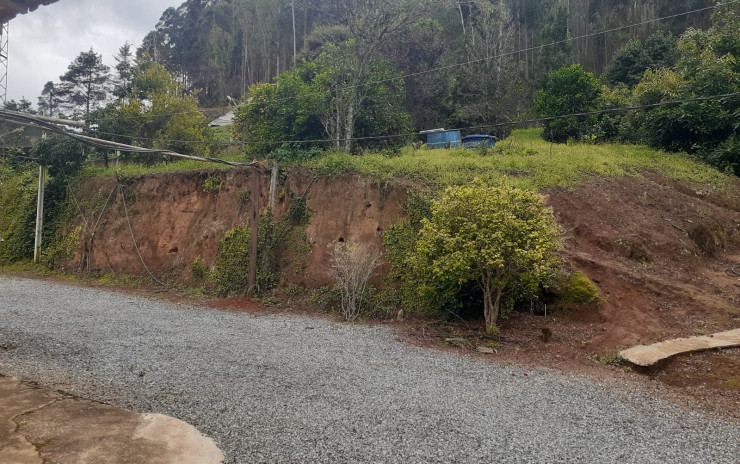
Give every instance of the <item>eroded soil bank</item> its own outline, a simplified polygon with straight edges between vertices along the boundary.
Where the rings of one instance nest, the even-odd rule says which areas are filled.
[[[740,261],[740,182],[731,191],[718,193],[649,173],[644,176],[594,180],[572,190],[551,189],[545,193],[566,235],[565,257],[573,269],[582,271],[597,283],[606,301],[599,307],[561,312],[546,318],[520,313],[504,323],[502,351],[517,360],[523,356],[554,367],[569,368],[608,363],[610,354],[631,345],[652,343],[670,338],[708,334],[740,327],[740,277],[731,271]],[[219,258],[218,243],[231,228],[247,225],[251,198],[247,171],[233,171],[151,175],[127,180],[124,187],[134,234],[145,262],[155,274],[183,284],[192,283],[191,263],[197,258],[212,266]],[[304,235],[311,251],[294,257],[284,274],[285,282],[312,289],[328,284],[329,246],[339,241],[364,241],[380,249],[383,231],[403,217],[408,185],[401,182],[382,183],[353,174],[317,178],[307,170],[295,169],[279,176],[274,207],[276,218],[287,214],[293,200],[304,198],[311,217]],[[85,244],[63,267],[67,271],[144,275],[144,270],[133,245],[119,193],[100,217],[100,206],[117,182],[112,178],[86,180],[77,193],[97,209],[77,218]],[[686,359],[680,358],[649,374],[703,396],[703,389],[719,389],[729,402],[740,405],[740,376],[736,350],[715,356],[710,352]],[[260,207],[264,212],[268,204],[270,177],[266,172],[261,179]],[[412,337],[425,344],[435,331],[410,329]],[[217,191],[206,191],[203,184],[212,176],[222,184]],[[540,332],[545,327],[552,332],[552,339],[545,345]],[[378,283],[389,269],[386,264],[376,276]],[[466,324],[464,331],[478,331],[476,324]],[[446,333],[431,337],[443,343]],[[94,241],[89,240],[97,221]]]

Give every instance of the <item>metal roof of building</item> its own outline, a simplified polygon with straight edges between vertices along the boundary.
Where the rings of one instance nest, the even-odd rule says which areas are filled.
[[[223,127],[234,124],[235,115],[234,110],[230,110],[225,114],[218,118],[212,121],[208,126],[215,127]]]
[[[27,12],[36,10],[40,5],[48,5],[56,2],[59,0],[0,0],[0,23],[6,22],[14,18],[18,15],[27,13]]]

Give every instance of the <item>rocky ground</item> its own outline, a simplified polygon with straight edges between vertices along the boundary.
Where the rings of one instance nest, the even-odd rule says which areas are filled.
[[[18,376],[83,397],[141,411],[172,415],[193,425],[220,444],[230,462],[455,462],[736,463],[740,450],[740,426],[737,422],[693,411],[655,397],[638,382],[613,377],[598,379],[541,368],[525,368],[517,363],[501,363],[453,352],[430,350],[397,341],[400,332],[387,327],[340,324],[329,320],[286,314],[255,314],[222,311],[46,282],[0,277],[0,374]]]

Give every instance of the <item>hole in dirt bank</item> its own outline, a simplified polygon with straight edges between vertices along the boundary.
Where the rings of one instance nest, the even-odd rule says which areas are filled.
[[[628,243],[627,258],[631,260],[646,264],[652,262],[653,260],[647,249],[647,247],[644,243],[637,241],[632,241]]]
[[[724,230],[718,224],[700,224],[688,232],[689,237],[694,243],[702,255],[708,257],[715,257],[718,253],[724,249],[726,235]]]
[[[167,252],[171,254],[178,253],[179,250],[178,247],[173,247],[175,248],[172,248]]]
[[[344,243],[345,241],[343,237],[340,237],[338,240],[339,243]]]

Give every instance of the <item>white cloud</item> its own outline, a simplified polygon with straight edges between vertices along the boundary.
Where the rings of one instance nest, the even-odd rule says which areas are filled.
[[[23,96],[35,103],[45,83],[49,81],[58,81],[60,75],[65,73],[69,64],[82,52],[92,48],[103,56],[104,62],[112,67],[115,63],[113,57],[119,47],[127,41],[137,46],[148,32],[152,30],[167,7],[180,5],[184,0],[60,0],[56,3],[41,7],[34,12],[19,16],[10,22],[8,99],[19,99]]]

